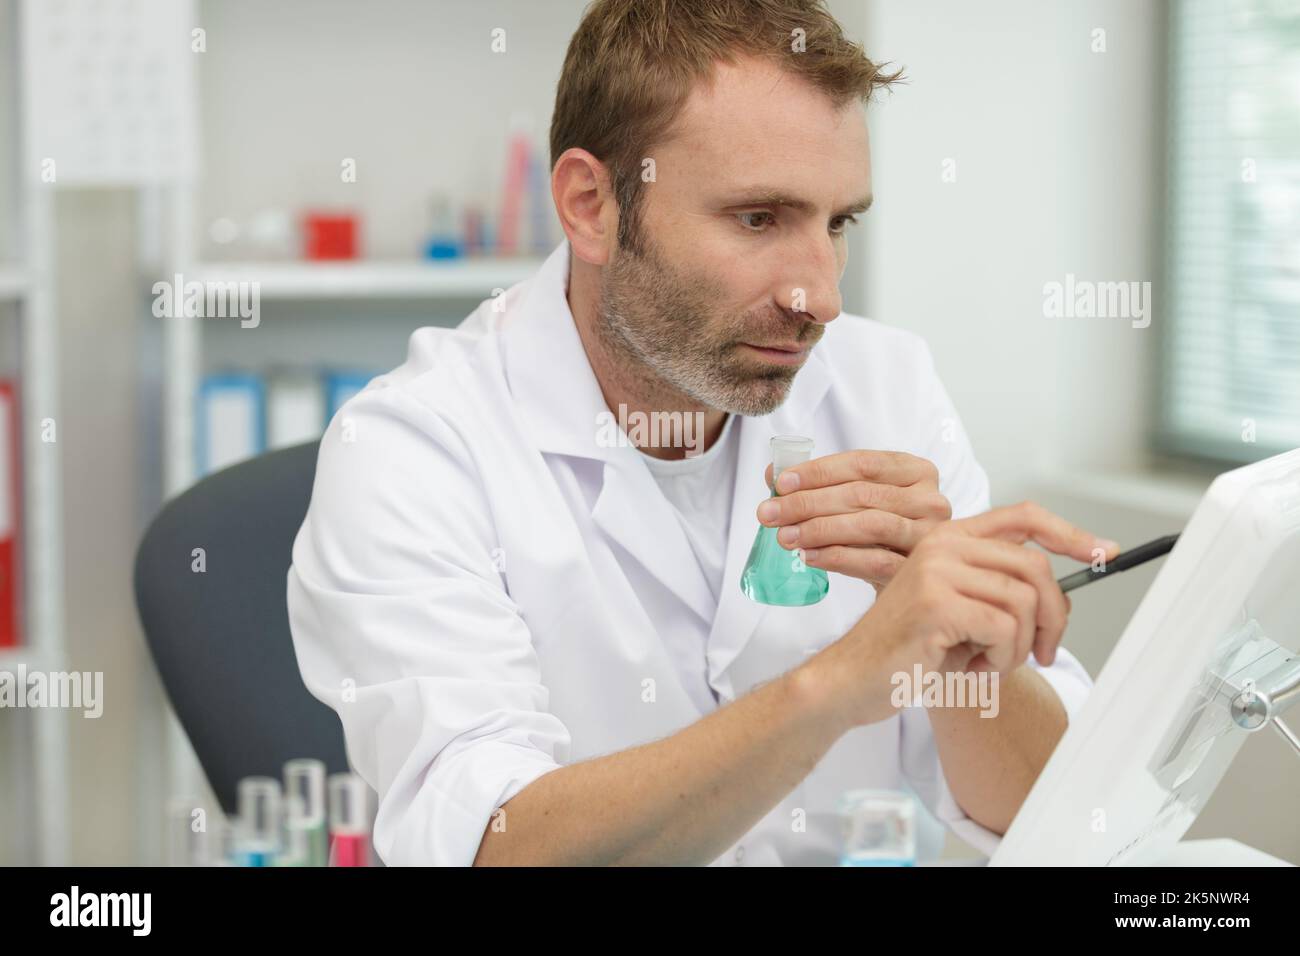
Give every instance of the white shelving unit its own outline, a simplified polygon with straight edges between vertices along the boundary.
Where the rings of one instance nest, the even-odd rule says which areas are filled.
[[[259,281],[261,301],[276,300],[310,301],[316,299],[339,298],[362,300],[402,299],[462,299],[489,296],[494,289],[503,289],[531,275],[540,266],[540,260],[529,258],[487,258],[427,262],[367,261],[328,263],[200,263],[183,272],[186,281],[240,282]]]
[[[0,183],[0,189],[13,189],[19,215],[7,218],[21,262],[0,261],[0,316],[16,330],[13,363],[21,377],[22,524],[24,579],[24,646],[0,651],[0,668],[69,669],[64,630],[62,492],[59,444],[42,442],[42,419],[59,419],[54,249],[54,194],[59,187],[102,184],[71,147],[54,150],[60,157],[58,185],[41,182],[32,157],[40,137],[34,118],[75,138],[77,120],[66,111],[38,106],[33,90],[50,88],[19,74],[19,57],[0,56],[0,70],[10,71],[12,84],[0,84],[0,96],[13,96],[15,129],[0,114],[0,151],[13,152],[17,174]],[[104,175],[102,185],[137,187],[140,201],[141,258],[154,280],[181,273],[187,281],[258,281],[264,314],[303,310],[326,302],[371,303],[376,313],[401,311],[404,303],[463,302],[488,297],[533,273],[541,262],[536,258],[429,261],[364,261],[341,263],[254,262],[230,263],[202,262],[196,253],[199,228],[195,180],[181,169],[164,176],[121,170]],[[0,711],[0,733],[11,743],[18,773],[0,773],[1,785],[13,790],[22,830],[12,841],[22,856],[48,866],[68,863],[70,718],[63,710]],[[173,497],[194,483],[194,402],[205,365],[205,342],[211,334],[204,319],[161,319],[163,495]],[[140,721],[137,822],[140,863],[162,863],[161,837],[167,797],[207,792],[191,748],[169,707],[152,703]],[[37,9],[22,0],[0,0],[0,54],[20,48]],[[201,104],[191,88],[180,82],[167,86],[186,91],[178,116],[197,116]],[[171,14],[187,25],[195,21],[191,3],[179,3]],[[381,318],[378,324],[397,333],[395,319]],[[171,6],[150,5],[155,19]],[[258,339],[251,338],[249,355],[255,357]]]
[[[252,371],[269,370],[282,359],[293,364],[330,364],[365,369],[396,348],[393,366],[401,360],[403,344],[412,329],[469,313],[466,304],[488,298],[534,273],[543,261],[541,251],[532,256],[454,260],[376,259],[341,262],[261,261],[209,261],[200,241],[209,216],[227,216],[243,221],[261,204],[300,206],[313,201],[328,204],[340,198],[326,190],[312,197],[283,182],[272,192],[260,192],[265,183],[243,185],[240,158],[198,150],[212,166],[205,186],[201,172],[192,180],[141,194],[144,277],[150,283],[180,275],[184,282],[257,282],[262,322],[255,331],[235,324],[192,317],[154,319],[161,362],[163,496],[168,499],[188,489],[198,477],[195,459],[196,401],[204,374],[219,368],[245,366]],[[186,738],[170,709],[162,707],[141,732],[140,792],[141,856],[146,863],[161,856],[153,842],[167,797],[185,794],[206,795],[208,789]],[[274,84],[279,71],[291,69],[298,47],[277,45],[276,69],[266,76],[250,74],[221,53],[232,48],[241,30],[260,29],[258,18],[216,2],[196,4],[210,38],[226,37],[205,56],[192,59],[196,73],[211,73],[206,89],[219,91],[237,67],[240,82]],[[227,135],[224,111],[231,106],[222,96],[195,97],[181,111],[195,120],[202,140],[205,114],[216,122],[213,135]],[[508,75],[493,70],[489,75],[515,109],[518,90]],[[431,16],[427,6],[412,2],[401,9],[414,25]],[[220,163],[236,170],[230,181],[212,173]],[[393,174],[418,180],[424,164]],[[408,244],[383,247],[393,257]],[[149,284],[143,284],[147,309],[150,303]],[[224,191],[231,181],[239,184],[231,195]],[[278,149],[261,161],[277,161]],[[368,348],[351,349],[363,337]],[[202,193],[203,188],[215,190],[215,199]]]
[[[24,648],[5,654],[12,664],[37,662],[42,671],[68,670],[64,622],[65,603],[60,442],[42,440],[45,420],[59,424],[58,314],[55,305],[55,194],[70,188],[120,188],[185,179],[190,161],[186,105],[191,96],[184,84],[193,55],[188,45],[175,42],[194,24],[193,5],[182,0],[138,0],[123,10],[86,0],[49,4],[34,0],[0,0],[0,66],[9,74],[0,89],[11,89],[19,130],[0,129],[0,150],[13,149],[22,223],[14,232],[23,262],[0,268],[0,297],[16,302],[21,383],[20,411],[23,473]],[[65,864],[68,856],[70,719],[64,710],[27,711],[13,725],[25,733],[14,737],[22,773],[5,776],[23,790],[17,803],[24,847],[41,864]]]
[[[0,142],[13,149],[19,174],[13,180],[18,212],[13,232],[25,257],[21,262],[0,264],[0,307],[17,323],[19,350],[16,367],[20,389],[18,422],[21,471],[20,533],[23,592],[21,596],[22,646],[0,651],[0,668],[14,673],[20,666],[49,673],[68,670],[63,624],[62,493],[59,444],[42,440],[42,420],[58,420],[58,373],[53,258],[54,236],[52,198],[48,185],[41,183],[23,163],[23,149],[32,119],[20,104],[13,111],[19,122],[17,131],[0,131]],[[23,852],[40,865],[54,866],[68,863],[68,715],[58,708],[0,713],[0,723],[10,724],[19,773],[9,774],[16,806],[27,810]],[[17,37],[17,7],[0,8],[0,17],[11,37]],[[15,100],[21,101],[16,75],[9,78]]]

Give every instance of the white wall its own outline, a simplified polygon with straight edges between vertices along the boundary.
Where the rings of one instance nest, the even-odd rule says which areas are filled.
[[[995,502],[1022,498],[1033,470],[1068,465],[1138,467],[1145,461],[1144,434],[1150,411],[1145,385],[1151,366],[1155,327],[1138,331],[1122,320],[1044,318],[1042,285],[1072,272],[1081,279],[1153,281],[1159,303],[1158,262],[1155,256],[1162,142],[1163,4],[1150,2],[1005,0],[993,5],[947,0],[870,0],[868,53],[903,65],[910,79],[870,110],[876,194],[866,255],[869,314],[925,334],[992,481]],[[1092,29],[1105,28],[1107,52],[1091,53]],[[942,163],[955,160],[956,182],[941,182]]]

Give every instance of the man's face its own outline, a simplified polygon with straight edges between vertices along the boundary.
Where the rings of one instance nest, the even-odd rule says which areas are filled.
[[[603,270],[599,316],[601,332],[624,373],[661,388],[666,385],[703,406],[744,415],[765,415],[783,403],[799,368],[841,306],[838,286],[847,258],[847,230],[870,197],[869,149],[863,111],[856,102],[840,109],[807,82],[763,61],[746,59],[734,65],[719,64],[712,87],[696,87],[666,141],[651,152],[657,180],[641,186],[641,256],[620,248]]]

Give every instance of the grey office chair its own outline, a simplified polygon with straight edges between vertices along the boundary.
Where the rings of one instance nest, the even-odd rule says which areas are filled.
[[[148,645],[169,698],[225,813],[235,813],[237,780],[250,775],[281,777],[282,765],[293,757],[314,757],[324,761],[330,773],[347,770],[342,727],[335,712],[311,696],[302,681],[291,641],[286,602],[286,578],[293,542],[310,500],[319,443],[314,442],[266,454],[213,474],[165,505],[147,529],[137,554],[134,582],[137,606]],[[203,548],[206,571],[192,570],[198,548]]]

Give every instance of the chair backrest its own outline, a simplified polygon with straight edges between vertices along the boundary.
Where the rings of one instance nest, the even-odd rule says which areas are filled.
[[[286,603],[286,579],[293,542],[310,500],[319,443],[314,442],[266,454],[208,476],[167,504],[149,526],[138,551],[134,579],[137,605],[148,645],[172,705],[226,814],[236,812],[236,782],[248,775],[282,776],[283,763],[298,756],[322,759],[331,773],[347,770],[343,732],[336,713],[310,695],[302,681],[292,643]]]

